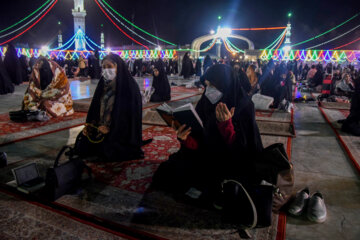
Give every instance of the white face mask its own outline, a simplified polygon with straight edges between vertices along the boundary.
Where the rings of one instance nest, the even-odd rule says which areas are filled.
[[[206,89],[205,95],[212,104],[216,104],[221,99],[223,95],[224,94],[215,88],[216,87],[211,86],[207,86]]]
[[[115,79],[116,77],[116,68],[106,68],[108,69],[103,69],[102,74],[102,75],[106,80],[111,81]]]

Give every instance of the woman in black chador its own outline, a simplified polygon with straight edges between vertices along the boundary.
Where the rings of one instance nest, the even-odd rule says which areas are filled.
[[[161,164],[153,178],[153,187],[159,189],[180,193],[186,192],[189,188],[193,187],[203,192],[212,192],[224,178],[239,176],[251,176],[254,172],[254,156],[263,150],[263,147],[258,127],[255,121],[255,111],[254,106],[249,96],[244,92],[238,79],[229,65],[218,64],[209,68],[204,75],[205,79],[206,89],[197,106],[196,111],[201,119],[204,127],[202,131],[193,131],[184,125],[177,129],[177,136],[181,143],[181,147],[178,152],[170,156],[169,160]]]
[[[352,97],[351,104],[350,113],[346,120],[343,123],[342,127],[342,131],[349,133],[356,136],[360,136],[360,78],[357,78],[354,82],[355,87],[355,91]]]
[[[29,70],[29,66],[27,62],[26,56],[25,55],[21,55],[19,59],[21,67],[22,81],[24,82],[28,82],[29,80],[29,76],[30,72]]]
[[[4,62],[5,67],[7,71],[12,82],[16,85],[18,85],[22,83],[23,82],[22,75],[21,67],[19,59],[15,48],[12,44],[8,44],[8,47],[5,55]]]
[[[142,138],[142,99],[138,85],[132,77],[124,61],[118,55],[110,54],[103,59],[102,64],[103,72],[94,94],[86,120],[86,126],[83,131],[79,135],[75,147],[77,153],[81,156],[96,156],[105,161],[122,161],[143,158],[144,154],[140,147],[143,145]]]
[[[156,90],[153,94],[150,99],[151,102],[158,102],[169,101],[171,98],[171,90],[169,82],[164,68],[165,68],[164,62],[160,59],[155,63],[153,71],[153,78],[152,87]]]
[[[14,86],[6,70],[1,57],[0,55],[0,95],[6,94],[9,93],[13,93],[14,91]]]
[[[184,76],[184,79],[186,79],[192,76],[195,72],[192,61],[190,58],[190,53],[188,52],[186,52],[183,58],[182,63],[182,69],[180,75],[180,76]]]
[[[92,79],[99,79],[100,77],[100,69],[99,58],[99,54],[97,50],[96,49],[95,53],[90,55],[88,59],[89,71],[89,75],[91,78]]]
[[[196,62],[195,69],[196,76],[201,76],[202,74],[202,69],[201,71],[202,66],[201,66],[202,64],[200,59],[198,58]]]
[[[203,68],[203,72],[205,73],[207,69],[213,65],[213,61],[211,59],[209,55],[206,55],[204,59]]]

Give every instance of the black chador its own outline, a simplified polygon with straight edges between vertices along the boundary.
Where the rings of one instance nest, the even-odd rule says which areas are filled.
[[[11,44],[9,44],[5,55],[4,62],[5,67],[7,71],[12,82],[16,85],[18,85],[22,83],[23,82],[22,75],[21,67],[20,63],[15,47]]]
[[[155,63],[154,67],[153,78],[152,86],[155,90],[155,91],[151,97],[150,101],[152,102],[156,102],[169,101],[171,98],[171,90],[170,86],[165,70],[164,71],[165,66],[162,60],[160,59]],[[159,75],[155,76],[155,75],[155,71],[157,71]]]
[[[99,156],[106,161],[122,161],[143,158],[143,152],[141,149],[142,143],[142,99],[139,88],[137,84],[131,75],[125,63],[118,55],[110,54],[103,61],[107,60],[116,65],[116,78],[110,81],[103,76],[101,77],[94,94],[87,117],[86,123],[96,127],[103,125],[103,122],[110,122],[108,132],[105,136],[103,141],[99,143],[92,142],[81,133],[78,138],[76,148],[81,155],[95,155]]]
[[[0,95],[9,93],[13,93],[14,91],[14,86],[6,70],[1,57],[0,58]]]

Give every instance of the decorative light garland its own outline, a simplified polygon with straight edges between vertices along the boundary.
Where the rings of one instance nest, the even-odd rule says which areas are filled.
[[[133,59],[146,57],[144,58],[148,59],[155,59],[159,56],[162,58],[172,59],[177,55],[177,51],[173,49],[169,49],[165,50],[127,50],[105,51],[98,51],[101,59],[110,53],[116,54],[125,59]],[[67,60],[73,60],[79,58],[79,56],[84,56],[82,57],[86,58],[94,51],[83,50],[85,51],[65,50],[50,50],[34,49],[20,48],[16,48],[17,54],[19,58],[22,55],[29,57],[33,56],[38,57],[42,55],[49,58],[54,57],[58,58],[62,57]],[[0,56],[4,56],[6,52],[6,47],[0,47]]]
[[[360,40],[360,38],[358,38],[348,43],[332,49],[330,50],[335,50],[349,45]]]
[[[311,38],[306,40],[292,45],[291,47],[297,46],[304,43],[311,41],[324,35],[336,29],[350,21],[358,16],[359,16],[360,13],[358,13],[356,14],[344,22],[331,29],[330,29],[323,33]]]
[[[289,61],[297,60],[306,61],[322,61],[343,62],[347,61],[350,62],[360,62],[360,51],[348,50],[295,50],[285,51],[281,49],[277,50],[265,49],[260,56],[260,59],[264,60],[268,60],[272,59],[274,60]]]
[[[133,41],[138,44],[146,48],[146,49],[150,49],[149,48],[136,40],[130,36],[115,23],[105,11],[101,6],[98,1],[99,0],[94,0],[99,7],[100,9],[105,15],[112,23],[112,24],[126,36]]]
[[[163,42],[167,43],[171,45],[176,46],[176,44],[170,42],[156,36],[151,34],[148,32],[142,29],[128,20],[119,13],[104,0],[99,0],[102,1],[104,3],[114,12],[121,18],[129,24],[139,30],[146,34]]]
[[[236,53],[240,52],[244,53],[246,52],[238,48],[227,38],[225,38],[225,43],[228,44],[229,48],[232,50],[234,51],[232,52],[238,52]],[[232,49],[233,48],[235,49]]]
[[[49,11],[53,8],[58,1],[59,0],[55,0],[55,1],[50,7],[39,19],[26,29],[22,32],[18,34],[12,38],[4,42],[0,43],[0,46],[12,41],[13,40],[17,38],[22,35],[33,27],[47,15]]]
[[[34,21],[46,11],[55,1],[56,0],[51,0],[50,4],[47,6],[37,15],[28,22],[20,27],[8,33],[1,35],[0,38],[3,38],[8,36],[16,32],[17,32],[25,27]]]
[[[158,45],[146,39],[140,35],[138,34],[130,28],[127,26],[115,16],[114,15],[102,2],[103,1],[99,1],[99,2],[106,11],[116,20],[123,26],[128,30],[140,38],[155,46],[159,46]]]
[[[233,30],[245,31],[262,30],[276,30],[281,29],[285,29],[288,27],[284,26],[286,27],[275,27],[259,28],[235,28],[230,30]]]
[[[277,51],[282,44],[285,38],[286,33],[286,29],[284,33],[284,34],[281,39],[280,43],[278,44],[276,49]]]
[[[266,49],[272,48],[271,49],[274,47],[272,46],[276,46],[278,42],[279,42],[281,38],[286,32],[286,30],[284,30],[278,37],[275,41],[265,48]]]
[[[355,30],[360,27],[360,25],[357,25],[357,26],[342,34],[334,38],[327,41],[311,47],[305,49],[310,49],[318,47],[328,43],[336,40],[337,39],[342,37]]]
[[[37,9],[26,17],[12,25],[2,30],[0,30],[0,33],[4,32],[16,26],[29,18],[36,13],[42,8],[50,2],[52,0],[47,0],[44,4]]]

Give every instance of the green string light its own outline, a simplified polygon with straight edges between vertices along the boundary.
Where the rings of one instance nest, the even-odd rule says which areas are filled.
[[[272,47],[273,45],[277,45],[275,43],[279,41],[279,40],[283,35],[286,30],[284,30],[275,41],[265,48],[263,49],[268,49]]]
[[[231,42],[230,41],[229,39],[226,39],[226,42],[230,44],[230,46],[239,52],[245,53],[246,52],[238,48]]]
[[[308,42],[320,37],[336,29],[350,21],[358,16],[359,16],[360,13],[355,14],[353,17],[352,17],[344,22],[331,29],[330,29],[327,31],[323,33],[311,38],[296,44],[292,45],[291,47],[292,47]]]
[[[176,46],[176,44],[172,43],[158,37],[153,35],[137,26],[130,21],[128,20],[119,13],[111,6],[104,0],[101,1],[105,4],[121,18],[129,24],[137,29],[150,36],[152,36],[152,37],[162,41],[171,45]]]
[[[52,0],[47,0],[44,4],[37,9],[29,15],[23,19],[12,25],[2,30],[0,30],[0,33],[4,32],[10,29],[23,22],[39,11],[47,4]]]

